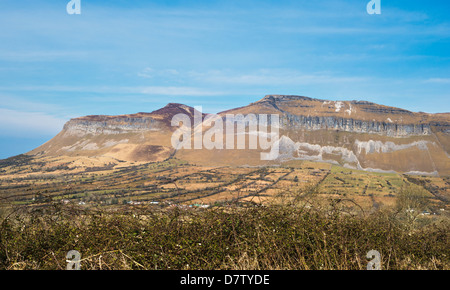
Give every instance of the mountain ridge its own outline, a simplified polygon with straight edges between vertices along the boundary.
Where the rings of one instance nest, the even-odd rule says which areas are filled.
[[[280,138],[281,142],[285,142],[279,162],[295,159],[325,161],[363,170],[418,172],[434,174],[450,174],[450,113],[431,114],[414,112],[364,101],[332,101],[292,95],[267,95],[260,100],[246,106],[230,109],[217,114],[223,118],[230,114],[278,114],[280,118]],[[177,103],[169,103],[164,107],[148,113],[143,112],[116,116],[98,115],[86,116],[72,119],[66,123],[62,131],[50,141],[28,153],[32,155],[45,156],[79,156],[92,157],[105,156],[122,160],[147,162],[163,160],[173,156],[192,162],[211,164],[246,165],[262,165],[267,164],[258,159],[259,151],[243,150],[183,150],[175,151],[171,143],[172,134],[178,128],[171,125],[172,117],[178,114],[186,114],[193,124],[195,108]],[[202,113],[202,120],[208,114]]]

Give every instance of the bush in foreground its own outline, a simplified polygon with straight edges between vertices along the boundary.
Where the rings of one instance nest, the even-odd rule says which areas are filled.
[[[382,269],[450,269],[449,236],[449,224],[444,222],[412,231],[406,229],[389,214],[381,212],[365,217],[348,216],[337,212],[331,215],[289,206],[272,206],[268,207],[232,208],[216,208],[194,211],[173,210],[158,212],[132,212],[128,213],[82,212],[66,209],[59,209],[53,213],[20,215],[15,218],[4,219],[0,227],[0,269],[65,269],[67,251],[76,250],[82,254],[81,269],[233,269],[365,269],[368,261],[365,256],[368,251],[374,249],[382,254]]]

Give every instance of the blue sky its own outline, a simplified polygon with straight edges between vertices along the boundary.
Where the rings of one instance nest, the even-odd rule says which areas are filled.
[[[0,159],[29,151],[55,136],[69,118],[94,114],[110,115],[152,111],[172,102],[204,107],[204,111],[212,113],[249,104],[268,94],[294,94],[330,100],[366,100],[416,111],[435,112],[450,112],[450,2],[441,0],[423,1],[381,0],[382,15],[369,15],[366,11],[367,0],[328,0],[324,1],[280,0],[235,1],[231,0],[126,1],[112,0],[107,1],[81,0],[81,15],[67,15],[66,8],[67,0],[0,0]]]

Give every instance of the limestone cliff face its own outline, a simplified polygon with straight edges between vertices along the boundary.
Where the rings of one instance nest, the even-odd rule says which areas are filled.
[[[349,118],[336,117],[295,115],[286,113],[280,116],[280,122],[284,129],[289,130],[335,130],[353,133],[358,133],[379,134],[391,137],[401,137],[431,135],[431,124],[398,124],[374,121],[366,121]],[[100,116],[100,119],[94,120],[75,119],[71,120],[65,124],[64,129],[68,135],[81,136],[91,134],[95,135],[104,134],[112,134],[135,133],[150,131],[157,131],[167,129],[167,122],[147,117],[120,117],[102,120]],[[445,132],[450,132],[450,128],[444,124],[432,124]]]
[[[310,131],[323,130],[333,130],[354,133],[360,133],[375,134],[398,138],[416,136],[427,136],[432,134],[433,130],[446,133],[450,133],[450,124],[446,115],[442,116],[420,113],[415,113],[401,109],[383,106],[364,101],[336,102],[297,96],[272,96],[267,96],[261,100],[246,107],[235,109],[221,113],[247,114],[273,113],[279,115],[282,128],[288,130],[306,130]],[[151,131],[170,130],[170,122],[172,117],[178,113],[193,115],[193,108],[179,104],[170,104],[165,107],[151,113],[139,113],[134,115],[116,116],[89,116],[70,120],[64,127],[66,134],[80,136],[91,134],[97,135],[102,134],[116,134]]]
[[[382,122],[357,120],[350,118],[335,117],[315,116],[307,116],[287,114],[281,118],[281,124],[288,130],[294,130],[298,129],[307,130],[335,130],[353,133],[358,133],[379,134],[391,137],[406,137],[413,136],[430,135],[431,131],[431,126],[428,124],[397,124]]]
[[[245,114],[259,112],[274,114],[279,114],[281,123],[284,128],[288,130],[307,130],[311,131],[320,130],[334,130],[352,133],[360,133],[375,134],[398,138],[416,136],[426,136],[432,134],[433,130],[446,133],[450,132],[450,114],[436,114],[416,113],[398,108],[390,107],[364,101],[329,101],[299,96],[269,95],[259,101],[251,104],[249,106],[235,109],[223,112],[223,114],[237,113]]]
[[[187,114],[192,120],[194,113],[194,108],[181,104],[169,103],[168,105],[160,109],[150,113],[139,113],[131,115],[113,116],[87,116],[73,119],[66,123],[63,130],[66,136],[76,136],[81,137],[87,135],[112,135],[130,133],[139,133],[157,131],[172,131],[172,127],[170,124],[172,117],[178,114]]]
[[[71,120],[65,124],[64,129],[66,135],[78,136],[79,137],[91,134],[94,135],[99,135],[104,134],[109,135],[129,133],[136,133],[148,131],[157,131],[162,130],[165,126],[164,122],[148,117],[119,117],[109,119],[101,120],[101,117],[97,120],[91,120],[75,119]]]

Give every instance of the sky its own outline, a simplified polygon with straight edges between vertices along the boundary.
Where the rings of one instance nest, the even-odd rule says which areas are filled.
[[[252,103],[269,94],[291,94],[331,100],[364,100],[405,109],[433,113],[450,111],[450,2],[441,0],[419,1],[381,0],[381,14],[368,14],[366,8],[368,0],[290,0],[167,0],[163,1],[141,0],[81,0],[81,14],[68,14],[66,10],[67,0],[0,0],[0,159],[27,152],[44,143],[56,135],[71,118],[88,115],[114,115],[153,111],[170,103],[181,103],[192,106],[202,106],[204,112],[214,113]]]

